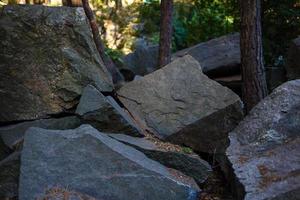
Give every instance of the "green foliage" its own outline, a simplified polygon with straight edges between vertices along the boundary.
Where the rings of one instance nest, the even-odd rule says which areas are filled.
[[[182,147],[182,149],[181,149],[183,153],[190,154],[194,153],[193,152],[193,151],[191,148],[187,147]]]
[[[239,11],[239,0],[174,0],[173,35],[172,46],[174,51],[189,47],[198,43],[233,32],[238,32],[240,20]],[[158,44],[159,40],[160,8],[160,0],[135,0],[134,3],[120,8],[108,5],[108,2],[115,2],[115,0],[92,0],[93,7],[96,8],[97,19],[102,28],[104,34],[106,30],[105,20],[109,20],[118,25],[116,32],[118,36],[114,49],[121,50],[126,53],[125,49],[131,49],[137,37],[145,38],[152,43]],[[263,6],[262,22],[263,26],[263,36],[265,60],[267,65],[278,65],[283,64],[287,49],[291,40],[300,34],[300,15],[299,0],[262,0]],[[115,59],[122,54],[110,50],[109,52]],[[298,1],[298,7],[295,6]],[[111,48],[112,44],[108,44]]]
[[[217,37],[237,30],[237,26],[234,25],[235,18],[233,10],[237,7],[235,0],[178,0],[174,2],[173,31],[173,50],[176,51],[209,39]],[[139,34],[152,37],[154,32],[159,32],[160,14],[160,2],[157,0],[152,0],[140,6],[139,11],[139,22],[144,23],[144,29]]]
[[[123,62],[121,58],[121,57],[125,55],[123,53],[122,51],[117,49],[105,48],[105,53],[116,63],[122,64]]]

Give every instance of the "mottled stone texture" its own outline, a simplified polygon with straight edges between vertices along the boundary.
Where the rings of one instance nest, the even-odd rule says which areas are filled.
[[[300,134],[300,79],[288,82],[275,89],[273,93],[267,97],[251,110],[250,114],[242,121],[236,129],[229,134],[230,140],[230,145],[226,152],[228,159],[231,164],[237,178],[244,188],[246,200],[263,200],[267,199],[293,200],[299,199],[300,183]]]
[[[153,200],[163,199],[166,200],[196,200],[199,189],[190,182],[185,182],[177,177],[173,176],[167,168],[154,161],[150,160],[142,153],[111,138],[105,134],[99,132],[89,125],[84,125],[76,129],[61,131],[48,130],[37,128],[29,128],[25,135],[24,145],[21,157],[21,167],[19,191],[19,200],[25,200],[34,199],[45,195],[45,190],[55,187],[59,187],[89,195],[97,199],[124,200],[142,199]]]
[[[213,153],[220,152],[224,152],[228,141],[227,137],[227,133],[233,129],[242,118],[242,104],[238,96],[229,89],[210,79],[202,73],[199,63],[191,56],[187,55],[174,61],[165,67],[150,74],[139,80],[128,83],[120,89],[117,93],[120,100],[136,119],[156,135],[162,139],[189,146],[198,151]]]
[[[139,130],[136,124],[130,116],[126,113],[124,109],[119,106],[114,100],[111,96],[106,97],[92,85],[88,85],[88,86],[84,88],[83,93],[78,106],[77,105],[76,113],[81,116],[81,117],[85,123],[90,124],[96,128],[100,131],[104,132],[117,133],[122,133],[134,136],[141,136],[141,130]]]
[[[82,91],[83,87],[90,83],[94,85],[101,91],[111,91],[113,88],[111,78],[104,66],[99,56],[93,41],[91,32],[86,18],[82,8],[56,7],[48,7],[36,5],[16,5],[12,6],[6,6],[0,10],[0,110],[0,122],[35,119],[40,117],[44,117],[50,114],[57,114],[73,107],[78,103],[78,99]]]

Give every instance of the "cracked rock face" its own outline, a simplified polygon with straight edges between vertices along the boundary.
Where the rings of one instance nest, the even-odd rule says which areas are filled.
[[[202,73],[199,63],[191,56],[187,55],[174,61],[163,68],[138,80],[126,84],[117,92],[119,99],[135,118],[157,136],[162,139],[192,147],[194,150],[212,153],[224,152],[227,144],[227,133],[233,129],[242,118],[242,104],[238,96],[229,89],[210,79]]]
[[[112,91],[113,87],[111,78],[104,66],[99,56],[94,43],[87,19],[82,8],[56,7],[48,7],[36,5],[16,5],[12,6],[5,6],[0,11],[0,108],[0,122],[28,120],[47,117],[47,115],[60,113],[73,107],[78,103],[78,99],[81,94],[83,87],[90,83],[96,86],[100,91]]]
[[[84,88],[80,102],[76,109],[76,113],[81,116],[84,122],[91,125],[96,128],[100,131],[114,133],[122,133],[134,136],[141,136],[141,132],[135,123],[131,118],[118,104],[111,96],[106,97],[92,85],[88,85],[88,86]]]
[[[294,80],[286,83],[275,89],[273,93],[267,97],[251,110],[250,114],[242,121],[236,129],[229,134],[230,140],[230,145],[226,152],[228,159],[231,163],[235,174],[237,178],[244,188],[246,200],[272,200],[288,200],[299,199],[300,193],[300,131],[300,80]]]
[[[48,189],[55,187],[66,188],[72,191],[76,191],[88,195],[97,199],[104,199],[125,200],[140,199],[155,200],[159,199],[170,200],[196,200],[199,190],[193,182],[188,182],[177,177],[167,168],[154,161],[149,159],[142,153],[113,139],[106,135],[99,132],[89,125],[83,125],[77,129],[61,131],[57,130],[48,130],[37,128],[30,128],[25,135],[24,145],[21,157],[21,168],[19,192],[19,200],[25,200],[34,199],[45,195],[44,192]]]

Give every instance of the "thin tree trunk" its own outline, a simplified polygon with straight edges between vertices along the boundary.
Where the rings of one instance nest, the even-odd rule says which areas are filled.
[[[263,59],[262,39],[261,20],[261,0],[240,0],[241,12],[241,45],[240,43],[241,53],[242,74],[243,82],[243,99],[245,104],[246,112],[248,112],[262,99],[267,95],[267,87],[264,68]]]
[[[165,66],[166,64],[170,63],[171,59],[171,52],[172,32],[172,22],[173,4],[173,0],[161,0],[160,13],[161,11],[160,30],[160,34],[159,51],[158,66],[161,67]]]
[[[86,15],[89,21],[91,28],[93,36],[93,38],[100,56],[102,59],[104,64],[110,73],[112,77],[114,83],[117,83],[118,81],[122,80],[122,77],[119,72],[115,65],[109,56],[105,53],[105,49],[100,37],[98,26],[95,18],[93,12],[90,7],[89,4],[88,0],[82,0],[82,4]]]

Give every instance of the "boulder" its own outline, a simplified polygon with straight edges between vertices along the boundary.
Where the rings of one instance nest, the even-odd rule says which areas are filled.
[[[161,69],[143,77],[142,79],[133,81],[126,84],[117,92],[119,99],[130,112],[134,118],[148,130],[161,139],[188,146],[197,151],[209,153],[224,153],[228,140],[227,135],[229,131],[233,130],[243,116],[242,107],[242,103],[239,97],[229,89],[210,79],[202,73],[199,63],[192,57],[188,55],[174,61]]]
[[[300,154],[300,95],[300,79],[288,82],[275,89],[273,93],[267,97],[254,107],[246,118],[229,134],[230,144],[226,152],[228,159],[236,178],[243,187],[243,191],[237,191],[241,199],[252,200],[276,200],[288,200],[299,199],[300,193]]]
[[[141,44],[136,46],[136,48],[134,52],[127,55],[122,58],[123,62],[122,67],[120,71],[123,72],[127,72],[124,75],[126,78],[129,70],[134,73],[132,74],[138,75],[142,75],[142,76],[150,73],[158,69],[157,65],[158,57],[158,45],[151,45]],[[127,68],[127,71],[123,70]]]
[[[239,33],[235,33],[227,35],[201,43],[189,48],[176,52],[172,57],[173,61],[174,60],[179,57],[187,55],[191,56],[199,62],[202,68],[203,72],[210,77],[223,76],[234,75],[239,73],[240,71],[241,58],[240,53],[240,37]]]
[[[83,89],[83,93],[78,106],[77,105],[76,113],[81,116],[84,122],[90,124],[99,130],[99,131],[115,133],[122,133],[131,135],[136,136],[140,136],[141,132],[138,128],[133,120],[125,111],[125,110],[118,105],[112,97],[106,97],[93,86],[89,85]]]
[[[5,159],[0,161],[0,199],[15,199],[18,195],[18,186],[20,170],[20,152],[14,152]]]
[[[200,63],[204,73],[210,77],[228,76],[235,75],[240,73],[241,60],[240,51],[240,37],[239,33],[234,33],[217,38],[204,42],[198,44],[194,46],[181,50],[177,52],[172,55],[172,60],[182,57],[186,55],[190,55]],[[123,58],[123,68],[130,70],[137,75],[146,75],[153,72],[158,69],[159,69],[157,65],[158,55],[159,48],[158,45],[148,45],[147,43],[143,43],[136,46],[136,50],[134,52],[127,55]],[[124,76],[126,76],[127,72]]]
[[[193,181],[189,179],[180,179],[181,176],[175,176],[171,170],[148,158],[142,153],[111,138],[105,134],[99,132],[89,125],[83,125],[77,129],[60,131],[58,130],[48,130],[37,128],[32,128],[28,129],[25,135],[24,145],[21,157],[21,168],[19,190],[19,200],[34,199],[41,196],[44,196],[45,190],[55,187],[66,188],[72,191],[77,191],[95,198],[96,199],[108,199],[121,200],[144,199],[155,200],[159,199],[170,200],[196,200],[199,190]]]
[[[110,134],[111,137],[123,143],[131,146],[144,153],[147,157],[156,161],[167,167],[175,169],[183,173],[188,176],[193,178],[199,184],[203,183],[207,179],[209,175],[211,175],[212,170],[210,166],[207,162],[203,160],[196,154],[192,153],[188,154],[186,153],[173,151],[167,148],[163,148],[153,142],[144,138],[137,138],[122,134]]]
[[[92,84],[102,91],[112,91],[113,87],[111,78],[103,64],[100,58],[93,40],[91,31],[83,9],[84,8],[56,7],[47,7],[40,5],[14,5],[12,6],[5,6],[0,11],[0,106],[0,122],[28,120],[47,117],[49,115],[60,113],[72,108],[77,104],[83,88],[88,84]]]
[[[29,121],[16,124],[2,127],[0,127],[0,139],[2,138],[6,146],[10,147],[12,149],[18,145],[19,143],[23,141],[26,130],[31,127],[38,127],[46,129],[57,129],[61,130],[77,128],[81,125],[81,123],[80,119],[75,116],[70,116],[68,117],[56,118],[42,119],[33,121]]]
[[[300,79],[300,36],[298,37],[292,41],[291,45],[288,51],[288,54],[286,68],[287,76],[288,80]]]

